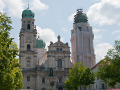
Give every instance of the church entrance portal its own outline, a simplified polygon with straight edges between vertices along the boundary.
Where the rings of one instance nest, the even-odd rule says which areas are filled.
[[[59,87],[58,90],[63,90],[63,88],[61,87]]]

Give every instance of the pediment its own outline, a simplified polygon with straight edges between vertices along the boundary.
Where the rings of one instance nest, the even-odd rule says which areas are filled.
[[[55,42],[53,45],[52,43],[53,48],[54,46],[57,47],[55,46],[60,47],[58,46],[63,47],[70,47],[68,45],[63,43],[64,42],[59,41]]]

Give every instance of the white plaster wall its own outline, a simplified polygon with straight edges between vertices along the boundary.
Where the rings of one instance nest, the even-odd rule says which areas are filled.
[[[44,64],[47,59],[47,53],[43,53],[45,54],[38,60],[39,64],[40,65]]]
[[[46,53],[46,49],[44,48],[37,48],[37,61]]]

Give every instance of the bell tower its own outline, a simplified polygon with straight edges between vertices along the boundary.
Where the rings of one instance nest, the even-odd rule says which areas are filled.
[[[22,20],[21,18],[22,23],[22,27],[21,28],[19,38],[20,36],[20,62],[22,66],[21,67],[22,69],[26,69],[35,68],[37,58],[36,45],[36,37],[37,31],[35,26],[34,25],[34,20],[35,22],[34,16],[35,16],[34,12],[32,12],[29,8],[29,7],[23,11],[22,14]]]
[[[90,67],[90,68],[94,66],[96,62],[95,61],[95,56],[94,52],[93,41],[94,35],[92,31],[92,27],[88,24],[88,20],[86,14],[83,13],[82,9],[78,9],[76,15],[74,17],[73,29],[71,31],[71,47],[72,51],[71,49],[72,53],[71,58],[74,65],[77,62],[82,62],[85,66]]]

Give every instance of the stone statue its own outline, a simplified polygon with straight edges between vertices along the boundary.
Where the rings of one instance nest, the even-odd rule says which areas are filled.
[[[57,39],[58,37],[58,41],[60,41],[60,35],[58,35]]]
[[[68,46],[68,42],[66,42],[67,47]]]
[[[50,44],[51,45],[54,43],[51,41]]]
[[[53,68],[51,66],[50,71],[50,72],[49,76],[53,76]]]

